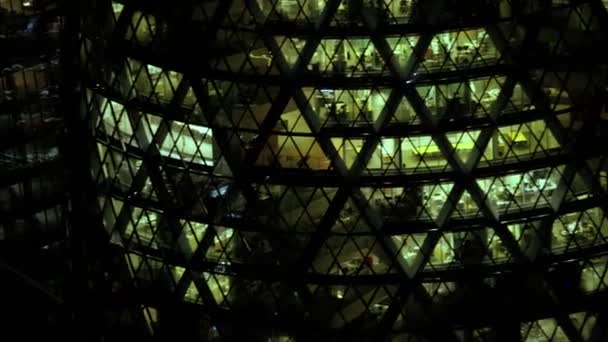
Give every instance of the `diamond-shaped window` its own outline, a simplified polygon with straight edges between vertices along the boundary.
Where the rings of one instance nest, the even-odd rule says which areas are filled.
[[[366,187],[361,188],[362,193],[365,197],[370,207],[379,214],[382,218],[397,222],[416,218],[422,209],[424,203],[422,186],[418,185],[414,185],[409,187],[378,188]]]
[[[350,168],[358,157],[364,144],[365,140],[360,138],[331,138],[331,141],[338,154],[340,158],[345,164],[347,168]]]
[[[159,151],[162,156],[187,162],[209,166],[211,166],[215,164],[212,130],[207,127],[190,124],[186,124],[176,121],[168,122],[169,128],[168,133],[159,145]],[[154,125],[158,124],[158,121],[150,120],[152,130],[156,129]]]
[[[284,186],[284,191],[274,194],[274,203],[278,203],[277,210],[280,221],[280,226],[287,231],[308,232],[316,231],[318,225],[325,214],[336,191],[334,188],[289,187]],[[274,189],[279,186],[273,186]]]
[[[413,54],[413,50],[416,45],[418,41],[418,36],[401,36],[399,37],[390,37],[386,38],[391,51],[391,58],[394,63],[398,66],[398,70],[402,73],[406,72],[406,67],[414,61],[412,60]],[[395,0],[394,3],[399,2]]]
[[[203,277],[206,282],[209,289],[217,305],[228,308],[230,303],[231,298],[231,291],[233,287],[234,280],[232,276],[229,276],[221,274],[207,273],[203,273]]]
[[[401,144],[401,160],[402,168],[409,169],[412,173],[423,172],[440,172],[449,169],[450,167],[445,156],[431,136],[413,136],[403,138]]]
[[[268,139],[264,148],[259,155],[255,165],[268,166],[288,168],[315,170],[327,170],[330,166],[330,162],[314,137],[302,136],[271,135]]]
[[[449,196],[453,187],[453,183],[428,184],[423,186],[423,207],[420,215],[422,219],[428,219],[437,220],[440,213],[448,202],[449,204]]]
[[[107,135],[112,137],[119,141],[123,141],[127,143],[132,140],[133,130],[128,114],[123,105],[117,102],[109,100],[101,96],[97,96],[99,107],[98,122],[97,126],[99,130]]]
[[[460,199],[456,203],[451,214],[452,218],[456,218],[465,219],[481,216],[482,214],[479,207],[476,202],[471,196],[468,191],[465,190],[462,194]]]
[[[342,75],[352,77],[381,73],[385,71],[386,67],[382,58],[370,39],[364,39],[354,38],[352,39],[323,39],[318,46],[308,66],[308,70],[314,73],[338,75]]]
[[[262,37],[247,30],[237,30],[239,31],[221,29],[218,33],[220,37],[222,44],[227,44],[234,52],[227,54],[221,54],[211,62],[211,68],[223,71],[238,74],[257,74],[259,75],[278,74],[278,71],[271,47],[266,45]]]
[[[160,236],[161,232],[159,231],[160,221],[160,213],[151,210],[141,209],[143,208],[133,207],[132,212],[131,219],[127,225],[124,234],[124,240],[138,246],[143,246],[156,249],[161,245],[167,245]]]
[[[600,257],[598,258],[594,258],[588,261],[583,269],[581,274],[580,285],[581,290],[585,293],[592,293],[601,290],[603,290],[608,287],[608,277],[606,277],[606,272],[608,269],[608,257]]]
[[[117,22],[124,8],[124,5],[115,1],[112,1],[112,8],[113,18],[115,23]]]
[[[199,244],[202,240],[205,233],[207,229],[207,224],[191,221],[184,220],[180,220],[180,223],[182,232],[180,237],[181,245],[180,243],[181,252],[187,256],[191,256],[198,247]]]
[[[285,60],[291,68],[293,67],[298,60],[301,52],[306,42],[305,40],[293,37],[277,36],[275,38],[278,45]]]
[[[518,212],[548,206],[553,192],[557,189],[562,177],[563,166],[553,168],[547,168],[534,170],[521,174],[514,174],[490,178],[477,179],[477,183],[484,192],[486,197],[501,213],[512,212]]]
[[[432,114],[447,120],[451,121],[473,116],[478,117],[486,118],[490,116],[500,94],[505,77],[502,76],[498,77],[488,77],[469,80],[465,82],[451,83],[432,85],[425,85],[416,87],[419,94],[424,100],[426,107]]]
[[[133,14],[130,25],[128,27],[126,35],[126,39],[130,40],[136,44],[145,46],[150,44],[156,39],[159,30],[158,19],[154,15],[146,14],[138,11]]]
[[[312,132],[305,116],[304,116],[294,100],[290,98],[290,100],[285,108],[280,120],[276,125],[275,129],[279,131],[295,133],[303,133],[312,134]]]
[[[413,12],[413,7],[416,5],[415,0],[383,0],[380,2],[376,1],[375,6],[378,11],[378,17],[386,22],[395,24],[400,23],[406,23],[410,21],[410,18]],[[375,4],[372,1],[371,4]]]
[[[125,69],[131,82],[127,88],[125,84],[121,84],[121,88],[127,89],[127,97],[135,97],[141,100],[159,103],[168,103],[172,101],[175,92],[182,79],[182,74],[172,71],[163,69],[157,66],[144,64],[139,61],[132,59],[128,59]]]
[[[342,89],[322,88],[313,90],[309,98],[309,104],[313,109],[317,115],[323,126],[356,126],[371,125],[377,121],[385,105],[390,93],[389,89]]]
[[[388,172],[392,172],[402,169],[399,139],[397,138],[383,138],[368,162],[367,167],[368,170],[376,174],[380,171],[383,173]]]
[[[395,245],[396,249],[398,250],[398,254],[402,259],[406,266],[406,270],[411,276],[416,271],[418,259],[422,256],[421,249],[426,238],[426,234],[422,233],[423,234],[412,234],[396,235],[391,237],[391,239]]]
[[[568,339],[561,327],[557,323],[556,319],[543,319],[535,322],[523,323],[521,329],[522,336],[522,340],[526,342],[541,341],[541,340],[550,341],[567,341]]]
[[[389,124],[411,124],[420,123],[416,113],[409,102],[408,98],[402,97],[399,102],[397,107],[394,113],[391,113],[392,117]]]
[[[434,36],[426,52],[422,58],[418,71],[421,72],[427,72],[433,70],[445,71],[462,70],[472,68],[478,66],[486,66],[497,62],[499,58],[499,53],[491,39],[484,29],[476,29],[448,32],[440,33]]]
[[[464,164],[467,162],[471,153],[478,152],[479,148],[476,142],[479,135],[480,131],[474,130],[468,130],[470,131],[450,133],[446,134],[446,135],[456,154]]]
[[[456,265],[457,261],[457,241],[455,241],[455,234],[451,233],[445,233],[441,235],[428,258],[428,263],[427,267],[432,269],[445,268],[450,267]]]
[[[549,130],[543,120],[539,120],[517,125],[503,126],[498,129],[487,146],[481,162],[492,163],[507,163],[520,162],[524,160],[530,159],[547,157],[553,154],[560,152],[561,146],[554,137],[551,130]]]
[[[371,275],[390,273],[397,271],[392,264],[391,258],[386,254],[374,236],[367,236],[363,235],[350,237],[345,235],[331,237],[326,241],[313,262],[312,271],[323,274],[346,275],[354,276]]]
[[[585,341],[589,341],[591,338],[592,332],[596,325],[597,321],[597,313],[591,312],[579,312],[577,313],[573,313],[568,316],[577,330],[581,335],[582,339]]]
[[[98,144],[98,149],[101,167],[101,172],[97,175],[97,181],[101,183],[111,184],[113,186],[125,192],[129,191],[131,187],[133,179],[138,171],[142,163],[142,161],[133,157],[129,157],[122,151],[117,151],[111,147],[109,148],[102,144]]]
[[[313,24],[320,16],[323,12],[326,6],[327,0],[256,0],[257,4],[265,17],[271,21],[283,21],[296,22],[300,24]]]
[[[601,208],[594,208],[579,212],[572,213],[560,216],[555,220],[553,224],[551,245],[554,252],[570,251],[592,246],[597,245],[606,244],[608,239],[608,221]]]

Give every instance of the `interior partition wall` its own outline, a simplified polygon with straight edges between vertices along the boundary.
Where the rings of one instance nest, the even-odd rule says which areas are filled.
[[[114,271],[128,278],[133,317],[152,335],[187,333],[211,340],[305,341],[315,338],[335,340],[446,341],[580,341],[600,338],[604,315],[597,299],[605,297],[608,229],[606,214],[607,164],[600,134],[603,106],[599,101],[606,82],[597,47],[603,43],[607,13],[602,1],[486,1],[345,0],[121,1],[95,0],[84,6],[80,52],[83,79],[81,108],[90,127],[91,176],[98,185],[98,206],[109,241],[121,255]]]

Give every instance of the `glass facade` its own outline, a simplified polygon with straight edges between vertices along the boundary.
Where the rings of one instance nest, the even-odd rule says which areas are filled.
[[[81,107],[93,134],[92,176],[98,185],[98,205],[109,240],[121,249],[121,266],[129,275],[142,306],[136,309],[152,335],[172,329],[170,314],[155,298],[166,298],[185,307],[195,306],[202,318],[188,326],[210,340],[305,341],[314,338],[408,341],[574,341],[591,339],[600,313],[589,299],[604,291],[608,232],[606,201],[608,163],[605,150],[589,148],[603,142],[596,128],[604,110],[594,106],[605,81],[602,73],[593,74],[582,64],[595,41],[579,38],[602,35],[606,11],[601,1],[508,1],[318,0],[191,1],[187,4],[98,0],[86,5],[80,51],[83,78]],[[514,318],[505,313],[510,311],[527,313]]]
[[[37,327],[37,333],[52,336],[64,322],[60,314],[60,304],[65,294],[69,261],[66,255],[69,199],[66,195],[66,162],[64,157],[65,125],[60,99],[59,32],[62,26],[62,15],[53,1],[0,0],[0,276],[2,280],[1,309],[8,335],[17,330],[14,323],[26,321],[29,325]],[[30,337],[26,331],[18,331],[20,335]]]

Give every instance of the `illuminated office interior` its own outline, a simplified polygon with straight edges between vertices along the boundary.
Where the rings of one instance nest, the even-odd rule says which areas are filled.
[[[315,339],[378,341],[600,341],[605,314],[594,299],[605,297],[608,232],[607,216],[608,166],[604,145],[606,120],[605,107],[594,105],[604,93],[606,71],[590,72],[588,65],[605,63],[590,56],[597,47],[606,28],[608,13],[602,1],[481,0],[463,4],[457,1],[373,0],[299,0],[197,1],[176,3],[95,0],[84,6],[80,52],[82,79],[81,109],[91,133],[91,176],[97,184],[98,207],[109,242],[118,249],[121,270],[132,280],[135,311],[148,334],[159,337],[183,326],[208,340],[303,341]],[[158,298],[168,298],[181,309],[167,309]]]

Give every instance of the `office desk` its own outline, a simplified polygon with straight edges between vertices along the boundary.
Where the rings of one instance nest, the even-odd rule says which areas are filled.
[[[431,145],[426,147],[419,147],[418,150],[413,154],[420,158],[431,159],[444,158],[443,154],[437,145]],[[467,153],[471,151],[474,147],[474,142],[470,141],[465,142],[459,142],[456,146],[452,145],[452,146],[456,152],[463,152]]]

